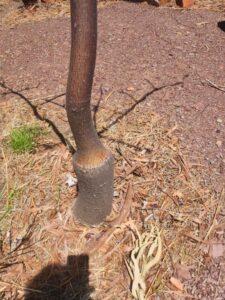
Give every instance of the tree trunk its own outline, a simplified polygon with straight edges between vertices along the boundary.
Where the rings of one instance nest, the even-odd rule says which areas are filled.
[[[113,158],[110,152],[104,148],[99,139],[93,124],[90,107],[91,93],[95,66],[97,39],[97,5],[96,0],[70,0],[71,6],[71,52],[66,104],[68,119],[74,136],[77,147],[77,151],[73,158],[74,169],[77,175],[79,192],[73,211],[76,218],[82,222],[92,225],[101,223],[111,211],[113,194]]]

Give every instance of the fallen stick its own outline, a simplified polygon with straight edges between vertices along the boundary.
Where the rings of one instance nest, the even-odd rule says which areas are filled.
[[[225,92],[225,88],[223,87],[221,87],[211,81],[206,79],[206,81],[208,84],[210,86],[214,88],[223,92]]]

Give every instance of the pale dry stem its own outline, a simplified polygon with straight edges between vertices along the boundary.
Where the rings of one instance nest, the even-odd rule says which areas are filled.
[[[132,232],[134,240],[134,248],[131,252],[130,258],[126,259],[125,257],[125,263],[130,276],[132,281],[131,286],[131,291],[134,298],[140,300],[144,300],[146,295],[146,290],[147,290],[145,282],[147,276],[149,272],[156,264],[160,262],[161,257],[162,253],[162,243],[159,230],[157,227],[152,226],[150,230],[147,230],[141,234],[133,223],[132,228]]]

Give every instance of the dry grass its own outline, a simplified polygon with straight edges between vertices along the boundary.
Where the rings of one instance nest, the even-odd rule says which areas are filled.
[[[54,2],[47,4],[35,5],[29,8],[30,9],[25,8],[22,6],[14,9],[6,10],[6,11],[2,18],[0,23],[2,27],[8,27],[12,28],[17,25],[20,24],[28,22],[39,21],[48,18],[54,18],[61,17],[67,15],[69,15],[70,11],[69,2],[67,1],[54,1]],[[6,8],[10,5],[8,0],[7,4],[7,0],[3,0],[6,2],[2,4]]]
[[[148,294],[145,299],[154,299],[155,294],[160,294],[163,299],[170,299],[169,294],[187,295],[186,287],[178,291],[171,283],[171,277],[175,275],[175,267],[177,263],[198,268],[202,263],[204,253],[202,249],[212,237],[222,221],[220,210],[224,202],[224,195],[217,195],[201,181],[199,166],[192,165],[181,152],[178,139],[175,134],[176,127],[172,128],[158,115],[138,107],[103,134],[102,140],[112,151],[115,158],[115,193],[113,211],[106,224],[89,228],[76,222],[71,215],[71,207],[77,193],[76,187],[69,188],[66,184],[66,175],[72,174],[72,162],[71,155],[66,147],[60,143],[57,137],[45,123],[35,119],[29,107],[18,99],[8,96],[9,100],[0,104],[3,117],[0,123],[2,133],[0,154],[1,168],[0,185],[1,189],[0,214],[0,271],[1,275],[0,292],[2,299],[24,299],[24,291],[28,288],[27,284],[41,269],[50,264],[66,264],[68,256],[89,253],[90,262],[90,285],[94,287],[93,299],[132,299],[130,288],[130,280],[124,260],[129,260],[134,245],[132,224],[134,224],[141,236],[152,226],[159,228],[162,245],[161,261],[145,275],[145,283]],[[38,123],[47,133],[39,142],[36,152],[19,155],[13,154],[4,142],[13,127],[34,123]],[[66,137],[73,143],[64,111],[50,103],[38,108],[39,113],[54,121]],[[134,100],[126,99],[120,112],[114,110],[108,101],[103,101],[97,115],[98,129],[106,128],[114,118],[131,105]],[[118,217],[123,206],[127,212]],[[33,102],[36,106],[42,99]],[[109,94],[105,99],[116,96]],[[36,294],[41,292],[37,289]],[[109,120],[110,115],[114,116]]]
[[[0,23],[1,27],[8,27],[12,28],[17,25],[28,22],[39,21],[48,18],[56,18],[65,16],[69,16],[70,12],[69,0],[47,0],[46,3],[41,3],[41,2],[37,5],[32,6],[28,9],[22,7],[15,8],[15,3],[13,6],[11,0],[2,0],[1,4],[3,8],[3,12]],[[193,9],[207,9],[217,11],[225,11],[225,0],[218,0],[214,1],[210,0],[196,0],[192,8]],[[104,7],[111,4],[116,1],[124,1],[122,0],[99,0],[98,4],[99,8]],[[167,4],[167,6],[177,8],[175,0],[171,0],[171,2]]]
[[[3,27],[8,27],[12,28],[19,24],[36,21],[40,21],[47,18],[56,18],[70,15],[70,6],[68,0],[50,0],[45,3],[40,3],[29,8],[24,8],[22,5],[17,8],[11,7],[11,2],[8,0],[4,0],[1,4],[5,11],[1,19],[0,24]],[[99,1],[99,7],[103,7],[109,4],[109,1]]]

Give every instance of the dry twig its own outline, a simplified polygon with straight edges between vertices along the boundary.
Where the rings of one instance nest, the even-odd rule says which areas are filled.
[[[206,79],[206,81],[208,84],[210,86],[214,88],[223,92],[225,92],[225,87],[223,87],[219,86],[211,81]]]

